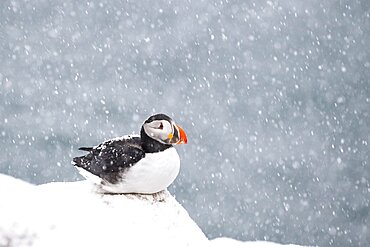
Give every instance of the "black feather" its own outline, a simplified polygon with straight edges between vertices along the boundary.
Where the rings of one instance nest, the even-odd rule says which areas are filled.
[[[93,147],[81,147],[77,150],[88,151],[92,151],[93,149]]]
[[[128,168],[132,166],[140,160],[145,157],[145,153],[141,146],[141,141],[139,137],[135,137],[130,139],[115,139],[104,142],[96,147],[92,148],[83,148],[80,150],[89,151],[89,153],[83,156],[72,158],[75,165],[84,169],[95,175],[96,175],[111,183],[116,183],[119,179],[118,175],[123,171]]]

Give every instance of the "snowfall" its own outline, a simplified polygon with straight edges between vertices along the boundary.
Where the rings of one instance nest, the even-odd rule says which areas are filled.
[[[0,174],[0,246],[19,246],[121,246],[125,245],[134,246],[253,246],[262,247],[283,246],[279,244],[268,242],[243,242],[228,238],[220,238],[209,240],[198,226],[189,216],[187,212],[167,190],[155,195],[141,195],[137,194],[117,195],[99,194],[94,190],[94,186],[87,181],[49,183],[37,186],[9,176]]]

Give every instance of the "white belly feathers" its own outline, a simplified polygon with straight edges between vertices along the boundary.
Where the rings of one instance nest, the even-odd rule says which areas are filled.
[[[180,161],[179,156],[175,148],[171,147],[161,152],[151,153],[147,153],[144,158],[122,173],[122,180],[114,185],[103,181],[98,177],[91,178],[92,173],[86,174],[83,169],[79,169],[82,175],[89,178],[90,180],[99,185],[99,186],[104,192],[115,193],[133,193],[152,194],[166,189],[175,179],[179,173],[180,165]]]

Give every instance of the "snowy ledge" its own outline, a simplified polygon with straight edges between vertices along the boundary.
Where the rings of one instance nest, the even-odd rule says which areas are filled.
[[[103,195],[95,193],[90,183],[85,181],[62,183],[52,183],[36,186],[8,176],[0,174],[0,246],[14,247],[33,246],[41,247],[46,246],[157,246],[242,246],[266,247],[283,246],[278,244],[266,242],[241,242],[233,239],[223,238],[208,240],[202,231],[190,217],[185,209],[167,192],[155,196],[149,195]]]

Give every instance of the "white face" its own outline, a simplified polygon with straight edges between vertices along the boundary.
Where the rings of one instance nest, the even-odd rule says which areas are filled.
[[[144,127],[144,130],[148,136],[160,142],[165,144],[169,144],[174,134],[174,130],[175,126],[173,123],[166,120],[156,120],[149,123],[145,123],[143,127]]]

